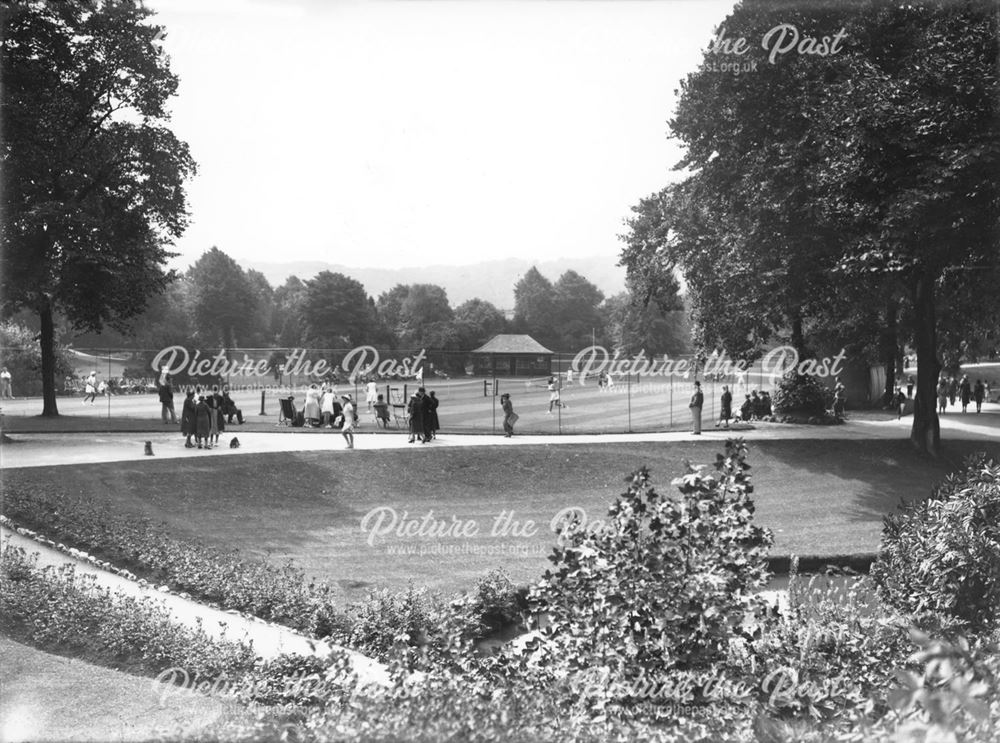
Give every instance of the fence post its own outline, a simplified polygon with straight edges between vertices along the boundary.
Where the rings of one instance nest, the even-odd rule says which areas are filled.
[[[631,372],[627,376],[627,401],[628,406],[627,421],[627,432],[630,433],[632,432],[631,427]]]

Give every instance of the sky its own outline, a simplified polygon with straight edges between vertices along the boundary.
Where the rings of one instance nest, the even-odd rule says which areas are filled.
[[[167,33],[162,43],[181,82],[171,106],[173,131],[189,144],[200,171],[187,185],[192,223],[173,249],[181,254],[172,264],[183,269],[214,245],[241,262],[325,261],[349,266],[395,268],[513,258],[540,260],[599,255],[617,260],[629,207],[680,176],[672,169],[683,152],[667,134],[680,80],[695,69],[714,32],[734,3],[704,0],[477,2],[394,0],[366,2],[294,0],[146,0]]]

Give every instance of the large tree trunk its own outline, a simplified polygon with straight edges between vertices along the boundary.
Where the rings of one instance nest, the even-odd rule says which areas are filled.
[[[883,338],[883,361],[885,365],[885,372],[886,378],[882,403],[887,405],[895,393],[896,377],[896,371],[899,355],[897,330],[898,318],[898,306],[895,298],[889,298],[886,305],[886,326]]]
[[[913,285],[912,294],[915,319],[914,335],[917,354],[917,374],[914,415],[910,438],[914,446],[920,451],[936,457],[940,450],[940,424],[936,409],[936,387],[941,368],[937,357],[936,338],[936,318],[934,288],[935,278],[924,271],[917,276]]]
[[[805,346],[802,315],[797,311],[793,313],[791,320],[791,335],[790,340],[791,344],[798,354],[800,359],[808,358],[809,355]]]
[[[40,341],[43,393],[43,407],[42,416],[54,417],[59,415],[56,402],[56,388],[55,375],[56,367],[55,344],[55,333],[51,302],[47,297],[38,309],[41,325]]]

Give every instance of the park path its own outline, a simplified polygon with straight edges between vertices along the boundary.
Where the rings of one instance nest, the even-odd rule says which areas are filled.
[[[311,639],[288,628],[208,606],[172,593],[162,592],[151,586],[145,586],[40,543],[0,525],[3,546],[22,547],[28,555],[37,555],[37,567],[72,565],[78,576],[92,576],[100,587],[108,589],[113,593],[156,602],[168,610],[173,620],[192,629],[199,626],[214,640],[244,641],[252,644],[255,653],[266,660],[282,654],[296,654],[306,656],[325,656],[334,650],[342,650],[348,654],[353,668],[362,684],[389,685],[389,673],[383,665],[359,653],[318,640]]]
[[[359,450],[390,450],[417,448],[552,445],[609,443],[635,443],[716,440],[721,442],[732,436],[742,436],[749,442],[756,440],[835,440],[908,439],[912,419],[905,417],[900,419],[875,420],[860,418],[838,426],[810,426],[770,423],[752,427],[724,429],[708,426],[700,437],[687,432],[667,432],[607,434],[519,435],[509,438],[497,435],[455,434],[443,433],[431,444],[409,443],[406,433],[356,433],[354,451],[346,451],[344,438],[337,432],[324,430],[267,432],[238,431],[240,449],[230,449],[228,444],[236,434],[224,433],[221,446],[210,450],[185,449],[182,436],[175,433],[13,433],[10,442],[0,446],[0,469],[139,460],[145,459],[144,442],[151,441],[154,458],[203,458],[223,456],[251,456],[256,453],[275,452],[321,451],[349,457]],[[1000,404],[988,404],[981,415],[946,415],[941,418],[942,438],[1000,442]]]

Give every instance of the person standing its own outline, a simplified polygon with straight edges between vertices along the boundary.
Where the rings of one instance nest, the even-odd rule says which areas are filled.
[[[377,402],[378,396],[377,385],[375,381],[369,380],[366,385],[366,400],[369,414],[373,412],[373,405]]]
[[[892,400],[897,412],[897,420],[901,419],[906,403],[909,398],[903,393],[902,388],[898,385],[896,385]]]
[[[432,415],[435,404],[431,397],[427,394],[422,386],[419,391],[422,397],[423,415],[423,443],[429,443],[432,439]]]
[[[503,426],[505,433],[505,437],[512,437],[515,423],[517,422],[518,417],[513,408],[509,393],[503,393],[501,396],[501,405],[504,415],[503,422]]]
[[[699,381],[694,381],[694,390],[689,407],[692,415],[693,431],[693,435],[701,435],[701,420],[704,397],[701,389],[701,385]]]
[[[196,433],[196,405],[194,397],[194,390],[189,388],[182,406],[181,425],[181,429],[182,435],[186,437],[185,448],[194,448],[191,439]]]
[[[560,392],[558,388],[557,380],[554,376],[550,376],[547,385],[548,390],[550,395],[549,400],[548,414],[551,415],[553,411],[553,406],[560,406]]]
[[[729,421],[732,416],[732,394],[729,390],[728,385],[724,385],[721,397],[721,411],[720,420],[714,425],[717,427],[724,422],[725,428],[729,428]]]
[[[407,412],[409,417],[409,437],[408,442],[413,444],[418,436],[423,440],[423,407],[422,393],[419,391],[413,394],[408,402]]]
[[[977,381],[973,390],[973,398],[976,404],[976,412],[977,414],[981,413],[981,407],[985,397],[985,388],[981,379]]]
[[[96,372],[92,370],[85,383],[85,396],[81,404],[86,404],[89,400],[92,406],[97,394],[97,385]]]
[[[840,381],[839,377],[835,378],[834,393],[834,402],[833,411],[836,416],[844,416],[846,409],[846,389],[844,384]]]
[[[12,393],[12,377],[7,367],[3,367],[0,373],[0,399],[15,399]]]
[[[350,395],[345,394],[341,396],[343,403],[342,407],[343,421],[341,432],[344,437],[347,444],[346,449],[354,449],[354,443],[355,413]]]
[[[972,398],[972,388],[967,375],[963,375],[959,387],[959,391],[962,404],[962,412],[967,413],[967,408]]]
[[[220,398],[211,393],[206,399],[206,403],[208,407],[209,419],[208,438],[206,448],[210,449],[218,444],[221,424],[221,408],[219,402]]]
[[[321,404],[322,424],[328,429],[333,429],[333,421],[335,414],[335,406],[334,408],[335,396],[333,390],[330,386],[326,386],[321,399]]]
[[[208,443],[208,439],[210,432],[210,410],[206,402],[206,399],[203,395],[198,397],[198,401],[195,407],[195,437],[198,449],[209,448]],[[203,439],[205,443],[203,447]]]
[[[915,384],[914,376],[910,375],[907,382],[907,398],[912,400],[913,395],[913,391]]]
[[[437,410],[439,406],[439,401],[434,391],[430,391],[429,396],[429,421],[428,426],[431,438],[436,439],[436,434],[439,429],[439,420]]]
[[[948,394],[951,406],[955,406],[958,393],[958,380],[952,375],[948,384]]]
[[[947,405],[949,393],[949,388],[948,381],[943,377],[941,377],[937,387],[937,391],[939,406],[939,414],[943,415],[945,413]]]
[[[159,388],[158,394],[161,405],[161,416],[163,424],[173,423],[176,424],[177,420],[174,407],[173,394],[170,377],[165,376]]]

